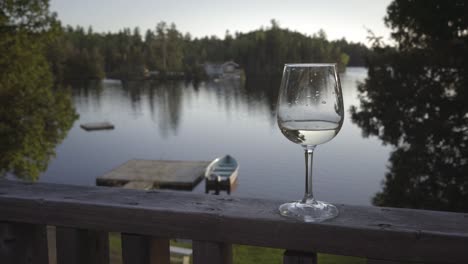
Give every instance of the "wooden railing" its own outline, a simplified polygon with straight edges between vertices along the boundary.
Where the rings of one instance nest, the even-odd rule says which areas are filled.
[[[193,264],[232,263],[231,244],[243,244],[286,249],[283,263],[316,263],[315,252],[364,257],[368,259],[368,263],[397,263],[402,262],[425,263],[468,263],[468,214],[386,208],[339,205],[340,214],[337,218],[321,223],[304,223],[281,217],[276,210],[281,201],[229,197],[155,190],[144,191],[116,188],[75,186],[39,183],[33,184],[2,180],[0,184],[0,263],[49,263],[46,226],[56,226],[56,253],[57,263],[109,263],[108,231],[122,233],[122,254],[124,263],[169,263],[169,238],[180,238],[193,240]]]

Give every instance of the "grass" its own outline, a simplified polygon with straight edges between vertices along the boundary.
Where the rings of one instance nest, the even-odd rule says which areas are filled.
[[[122,263],[121,246],[122,245],[121,240],[120,233],[109,233],[109,243],[110,263],[113,264],[120,264]]]
[[[283,249],[279,249],[259,247],[242,245],[233,245],[233,264],[282,264],[283,253],[284,251]],[[326,254],[318,254],[318,263],[323,264],[365,264],[367,263],[366,259],[353,257],[332,255]],[[187,248],[191,248],[191,244],[171,241],[171,245],[181,247]]]
[[[233,264],[282,264],[282,259],[284,250],[280,249],[268,248],[251,246],[241,245],[233,245]],[[323,264],[365,264],[367,263],[366,259],[353,257],[324,254],[318,254],[318,263]],[[121,241],[119,233],[111,233],[109,238],[110,242],[110,258],[112,264],[122,264],[121,253]],[[176,246],[186,248],[191,248],[191,244],[173,240],[170,242],[172,246]],[[175,261],[173,262],[171,257],[171,263],[181,263]]]

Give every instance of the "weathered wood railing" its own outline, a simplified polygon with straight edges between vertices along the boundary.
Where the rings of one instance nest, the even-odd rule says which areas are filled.
[[[51,184],[31,184],[0,180],[0,263],[48,263],[46,226],[56,226],[57,263],[109,263],[108,232],[122,232],[122,253],[124,263],[169,263],[169,238],[184,238],[193,240],[193,263],[232,263],[231,244],[243,244],[286,249],[283,263],[316,263],[315,252],[366,257],[369,263],[397,263],[402,261],[420,263],[468,263],[468,214],[427,211],[339,205],[340,215],[335,219],[319,224],[303,223],[281,217],[276,210],[280,201],[215,196],[189,193],[151,190],[143,191],[115,188],[74,186]]]

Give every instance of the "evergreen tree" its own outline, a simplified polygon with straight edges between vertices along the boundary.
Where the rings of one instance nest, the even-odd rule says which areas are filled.
[[[468,99],[468,31],[468,4],[464,1],[425,1],[395,0],[389,5],[385,21],[393,30],[392,36],[397,43],[396,47],[382,46],[378,40],[368,61],[369,73],[368,78],[359,87],[360,107],[351,109],[353,121],[361,127],[365,136],[374,135],[381,139],[384,144],[390,144],[395,148],[391,154],[389,168],[386,174],[383,189],[374,196],[373,201],[374,205],[457,211],[468,212],[468,107],[466,103]]]
[[[293,62],[333,62],[338,63],[340,70],[344,70],[349,61],[354,65],[362,66],[367,49],[363,44],[348,43],[344,40],[340,41],[328,41],[325,32],[321,30],[312,36],[308,36],[282,28],[276,20],[272,20],[270,27],[266,29],[262,28],[248,33],[237,33],[233,36],[227,31],[223,40],[215,36],[192,39],[189,34],[183,35],[176,27],[174,23],[169,25],[164,22],[159,22],[154,30],[147,30],[143,38],[138,27],[132,30],[126,28],[116,33],[98,34],[90,27],[86,30],[79,26],[75,28],[68,27],[61,30],[60,38],[53,45],[49,45],[49,51],[48,57],[52,62],[54,74],[57,80],[90,79],[100,79],[104,77],[126,79],[143,79],[146,71],[159,71],[163,77],[168,72],[179,72],[184,71],[188,78],[199,78],[203,76],[203,64],[209,62],[221,63],[226,61],[233,60],[240,64],[245,70],[248,75],[268,75],[281,73],[283,64]]]
[[[19,177],[33,180],[37,179],[40,173],[46,169],[50,157],[54,155],[55,146],[63,139],[76,118],[69,96],[64,90],[54,91],[52,87],[53,83],[53,78],[46,56],[45,47],[55,36],[55,29],[56,25],[55,16],[48,11],[48,0],[21,1],[17,0],[5,0],[0,3],[0,64],[0,128],[0,175],[12,173]]]

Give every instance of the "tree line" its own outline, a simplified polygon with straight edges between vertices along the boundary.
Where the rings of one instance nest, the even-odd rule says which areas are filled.
[[[346,66],[364,66],[365,58],[370,51],[364,44],[348,42],[344,39],[333,41],[328,40],[323,30],[309,36],[281,27],[273,19],[270,26],[246,33],[235,33],[234,35],[227,31],[223,39],[214,36],[198,38],[194,38],[188,33],[184,34],[178,30],[174,23],[170,24],[163,22],[158,23],[154,30],[149,29],[143,34],[138,27],[133,29],[127,28],[115,33],[102,33],[94,32],[92,28],[85,29],[81,26],[73,27],[68,26],[60,28],[58,37],[49,46],[47,56],[57,81],[110,78],[127,79],[141,79],[150,72],[158,72],[161,77],[173,72],[184,73],[185,78],[192,79],[203,78],[204,73],[202,65],[207,62],[222,62],[232,60],[239,64],[245,71],[246,75],[268,75],[281,73],[283,64],[290,62],[336,62],[343,71]]]

